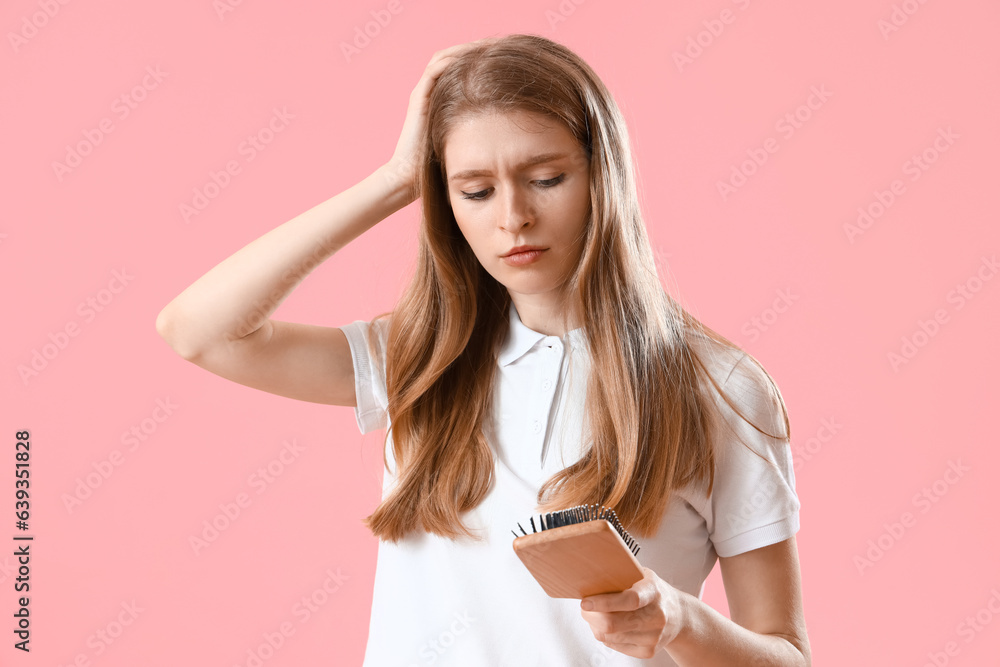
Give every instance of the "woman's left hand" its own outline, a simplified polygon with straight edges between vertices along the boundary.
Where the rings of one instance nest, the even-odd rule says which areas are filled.
[[[630,588],[620,592],[589,596],[581,599],[581,615],[590,625],[595,638],[611,648],[629,656],[646,659],[653,657],[677,636],[683,627],[683,609],[682,592],[667,583],[648,567],[642,567],[645,576]],[[592,611],[587,610],[587,602],[593,603]]]

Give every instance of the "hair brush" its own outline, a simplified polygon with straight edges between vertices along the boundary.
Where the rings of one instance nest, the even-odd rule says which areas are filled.
[[[583,505],[539,516],[540,529],[536,529],[533,516],[530,521],[533,533],[528,534],[518,522],[522,535],[514,531],[513,550],[549,596],[556,598],[582,598],[588,596],[625,590],[644,577],[642,567],[636,558],[639,547],[620,523],[613,509],[595,505]]]

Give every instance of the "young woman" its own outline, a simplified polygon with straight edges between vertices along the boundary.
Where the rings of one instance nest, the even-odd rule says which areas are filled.
[[[660,283],[638,202],[626,125],[611,95],[590,67],[565,47],[533,35],[512,35],[459,45],[435,53],[413,93],[393,157],[363,181],[260,237],[212,269],[162,309],[156,329],[182,357],[218,375],[274,394],[325,404],[353,406],[361,433],[386,428],[383,501],[365,521],[380,541],[365,665],[784,665],[810,665],[795,538],[799,526],[787,413],[776,384],[754,358],[692,317],[667,294]],[[309,271],[373,225],[420,197],[419,262],[412,284],[392,312],[337,328],[274,321],[268,316]],[[549,598],[512,551],[511,529],[531,515],[584,504],[610,506],[639,544],[645,577],[626,591],[575,600]],[[703,584],[718,558],[732,618],[727,619],[700,600]]]

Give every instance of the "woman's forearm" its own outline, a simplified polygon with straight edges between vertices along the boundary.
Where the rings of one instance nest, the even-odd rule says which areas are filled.
[[[338,250],[386,217],[413,201],[412,190],[396,176],[395,168],[387,163],[352,187],[317,205],[251,242],[207,272],[164,307],[156,320],[156,328],[173,349],[186,358],[193,358],[209,347],[245,337],[261,327],[270,315],[307,274]]]
[[[680,667],[730,667],[737,665],[744,667],[810,667],[811,660],[790,641],[781,636],[756,633],[732,621],[693,595],[682,592],[685,622],[679,634],[664,649]]]

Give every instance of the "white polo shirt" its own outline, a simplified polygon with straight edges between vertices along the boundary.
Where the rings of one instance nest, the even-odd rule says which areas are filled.
[[[543,481],[583,456],[583,407],[590,364],[584,329],[579,328],[560,337],[541,334],[524,326],[511,303],[509,333],[499,354],[493,423],[484,426],[495,455],[495,481],[483,503],[462,516],[466,526],[486,541],[451,540],[420,531],[395,544],[380,541],[364,667],[402,667],[437,665],[462,667],[515,666],[677,666],[664,651],[647,661],[616,652],[595,639],[579,608],[579,599],[550,599],[514,553],[512,529],[536,514],[536,495]],[[726,408],[726,419],[771,466],[749,452],[727,432],[718,445],[714,490],[706,499],[703,484],[678,490],[655,538],[635,538],[641,548],[637,559],[673,586],[700,598],[705,580],[719,556],[731,556],[785,540],[798,532],[800,505],[796,495],[790,445],[764,436]],[[773,434],[784,432],[779,405],[767,391],[763,375],[744,353],[730,351],[704,337],[694,340],[715,378],[748,418]],[[366,345],[370,323],[359,320],[343,327],[352,351],[357,399],[356,416],[361,434],[388,427],[385,376],[385,322],[379,323],[379,364],[373,363]],[[386,451],[390,468],[383,478],[383,499],[396,481],[391,436]]]

